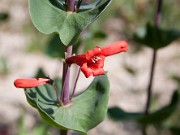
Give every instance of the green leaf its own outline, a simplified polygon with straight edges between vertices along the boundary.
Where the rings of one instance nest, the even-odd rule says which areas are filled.
[[[122,121],[135,121],[139,122],[143,124],[156,124],[161,122],[168,118],[174,111],[175,110],[178,103],[179,98],[178,91],[179,90],[175,91],[173,95],[170,103],[166,106],[158,110],[147,115],[145,115],[142,113],[126,112],[121,109],[117,107],[115,107],[108,109],[108,113],[110,117],[111,118],[115,120]]]
[[[93,48],[96,46],[100,46],[98,45],[103,41],[103,39],[104,41],[107,36],[106,34],[100,31],[89,31],[91,30],[87,31],[84,33],[83,32],[83,37],[81,39],[82,44],[86,46],[82,46],[84,47],[83,51],[84,53]]]
[[[173,81],[175,81],[180,87],[180,76],[176,74],[173,74],[170,76]]]
[[[58,34],[54,34],[51,38],[49,42],[47,43],[46,48],[44,53],[50,57],[55,58],[61,58],[63,59],[65,54],[64,53],[65,47],[61,41]],[[77,53],[78,49],[80,45],[79,41],[78,43],[77,41],[75,45],[74,43],[73,49],[73,53]]]
[[[93,33],[93,38],[103,39],[107,38],[107,35],[104,33],[100,31],[95,31],[97,32]]]
[[[39,122],[41,123],[36,123],[36,126],[30,131],[32,132],[29,132],[29,131],[25,124],[25,114],[24,113],[19,117],[18,122],[18,135],[29,135],[29,133],[31,133],[33,135],[49,135],[47,133],[49,125],[48,125],[45,123]]]
[[[59,34],[56,34],[52,36],[50,40],[47,44],[47,46],[45,50],[45,54],[46,54],[51,57],[55,58],[59,57],[57,58],[64,58],[64,53],[65,47],[60,40],[59,36],[57,35]]]
[[[114,120],[119,121],[134,121],[138,119],[136,118],[142,117],[143,114],[142,113],[126,112],[120,108],[118,107],[113,107],[108,109],[108,114],[110,117],[111,118]]]
[[[139,43],[147,46],[151,48],[156,49],[156,50],[161,48],[164,47],[168,46],[170,43],[176,40],[180,37],[180,31],[174,30],[166,30],[159,28],[155,27],[157,26],[151,25],[149,22],[146,26],[138,30],[137,33],[134,34],[133,37],[134,40]]]
[[[3,21],[7,20],[9,18],[9,14],[5,12],[1,12],[0,15],[0,22]]]
[[[0,75],[3,76],[8,75],[9,71],[9,65],[7,57],[1,56],[0,59]]]
[[[32,134],[35,135],[48,135],[48,128],[49,126],[45,123],[39,123],[38,126],[37,124],[33,130]]]
[[[74,12],[66,12],[62,0],[55,1],[51,0],[29,0],[30,13],[31,17],[32,20],[36,28],[43,33],[47,34],[54,33],[58,33],[63,44],[66,45],[71,44],[76,42],[81,32],[97,18],[105,9],[111,1],[112,0],[98,0],[96,3],[88,5],[82,5],[78,13]]]
[[[39,68],[36,73],[35,76],[35,78],[46,78],[47,76],[42,68]]]
[[[173,135],[179,135],[180,131],[180,128],[178,127],[170,127],[169,129]]]
[[[23,112],[18,119],[18,123],[17,121],[18,127],[18,135],[29,135],[28,130],[28,129],[25,125],[25,117],[24,112]]]
[[[135,76],[137,73],[137,72],[133,67],[126,64],[125,63],[124,68],[130,75],[131,75]]]
[[[102,75],[104,76],[100,76],[96,77],[90,85],[84,92],[77,96],[73,98],[70,104],[65,106],[60,106],[57,102],[54,90],[53,89],[50,85],[45,85],[30,89],[27,89],[25,94],[29,103],[38,110],[42,118],[49,123],[59,128],[64,129],[69,129],[80,132],[80,133],[87,134],[88,131],[93,128],[101,122],[104,118],[106,114],[109,95],[109,83],[108,79],[106,75]],[[56,82],[56,84],[60,84],[60,82]],[[60,86],[58,86],[58,89],[60,89]]]

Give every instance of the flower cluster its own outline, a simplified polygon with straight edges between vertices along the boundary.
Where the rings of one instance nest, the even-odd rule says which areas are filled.
[[[74,63],[80,66],[82,71],[86,77],[87,78],[91,76],[91,75],[95,76],[102,75],[105,73],[103,67],[104,67],[104,63],[105,57],[113,55],[118,53],[125,52],[128,50],[128,43],[125,41],[118,41],[101,48],[97,46],[92,50],[88,50],[85,54],[81,55],[73,56],[66,59],[66,63],[70,65]]]

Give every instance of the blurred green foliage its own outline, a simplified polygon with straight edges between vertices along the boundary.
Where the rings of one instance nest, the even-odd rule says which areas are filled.
[[[151,126],[149,125],[156,127],[156,130],[159,131],[166,130],[170,132],[174,135],[178,135],[176,134],[179,133],[180,129],[180,125],[179,122],[180,116],[179,112],[180,108],[180,88],[178,88],[174,93],[172,96],[171,101],[169,104],[163,107],[158,110],[147,115],[142,114],[144,113],[132,112],[126,112],[120,108],[116,107],[109,108],[108,110],[108,114],[110,118],[114,120],[123,122],[128,121],[134,121],[139,123],[144,126]]]
[[[149,23],[147,23],[145,27],[143,27],[137,32],[133,35],[133,40],[137,42],[138,43],[142,44],[151,48],[157,50],[161,48],[166,47],[176,40],[180,37],[180,31],[174,30],[166,30],[159,28],[158,28],[155,26]]]
[[[9,14],[5,12],[0,12],[0,22],[6,21],[9,17]]]
[[[123,7],[121,7],[121,12],[116,15],[122,19],[122,21],[126,23],[126,27],[122,30],[125,32],[127,37],[134,37],[130,40],[136,41],[138,44],[142,44],[149,47],[153,49],[159,49],[167,46],[172,42],[176,40],[180,37],[180,25],[176,23],[180,21],[180,17],[179,19],[180,12],[179,8],[180,2],[176,0],[172,1],[164,0],[162,14],[162,22],[159,28],[154,26],[154,18],[156,10],[156,2],[158,1],[152,0],[144,0],[138,1],[128,0],[130,1],[121,0]],[[178,89],[171,97],[171,101],[168,105],[163,107],[156,111],[146,115],[142,112],[138,113],[130,112],[124,112],[121,108],[115,107],[109,109],[108,112],[110,117],[116,120],[123,121],[135,121],[141,123],[142,127],[152,125],[155,127],[157,132],[165,130],[175,135],[179,134],[180,126],[178,122],[180,119],[179,110],[180,105],[179,102],[179,84]],[[133,35],[134,31],[138,28],[143,26],[147,24],[143,29],[141,29],[140,33]],[[134,73],[128,68],[124,67],[130,74]],[[174,80],[179,81],[179,77],[173,76]]]
[[[154,22],[154,18],[156,6],[155,6],[157,1],[155,0],[113,0],[111,4],[111,5],[99,19],[99,20],[94,23],[91,27],[92,27],[97,30],[98,29],[102,29],[103,25],[102,24],[106,21],[115,18],[119,19],[125,23],[125,26],[123,26],[123,30],[124,34],[129,36],[139,27],[146,24],[148,22]],[[163,8],[162,21],[161,27],[168,29],[180,29],[180,9],[179,11],[180,1],[178,0],[164,0]]]
[[[36,123],[36,124],[33,129],[29,130],[31,129],[28,129],[25,123],[25,116],[24,111],[19,118],[17,123],[19,124],[17,124],[18,128],[18,135],[51,135],[48,131],[48,130],[50,126],[47,124],[43,122],[40,122]]]
[[[126,112],[119,108],[115,107],[109,109],[108,112],[109,116],[114,119],[116,120],[123,121],[136,121],[143,124],[158,124],[166,120],[174,111],[178,105],[178,104],[180,100],[180,89],[177,89],[172,96],[171,102],[166,106],[158,110],[147,115],[145,115],[142,113],[132,113]]]
[[[4,57],[0,57],[0,75],[3,76],[7,75],[9,73],[9,69],[7,57],[3,56]]]

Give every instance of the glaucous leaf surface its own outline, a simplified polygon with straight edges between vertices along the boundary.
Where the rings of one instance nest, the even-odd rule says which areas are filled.
[[[50,124],[59,128],[64,129],[69,129],[80,132],[86,135],[88,131],[93,128],[101,122],[104,118],[106,114],[109,95],[109,83],[108,79],[106,75],[102,75],[104,76],[100,76],[96,77],[90,85],[84,92],[77,96],[72,99],[71,103],[65,106],[60,106],[57,101],[56,98],[55,91],[54,91],[52,86],[50,85],[45,85],[34,88],[24,90],[29,103],[38,110],[42,118]],[[62,88],[61,87],[61,83],[58,81],[56,81],[56,84],[59,90]],[[59,96],[60,94],[60,90],[59,92]]]
[[[95,20],[96,20],[98,16],[102,13],[112,0],[98,0],[94,3],[89,5],[85,5],[83,4],[80,8],[78,12],[67,12],[64,5],[64,0],[29,0],[29,4],[30,14],[32,21],[36,28],[43,33],[47,34],[54,33],[58,33],[63,44],[66,45],[71,44],[76,42],[81,32],[89,25]]]

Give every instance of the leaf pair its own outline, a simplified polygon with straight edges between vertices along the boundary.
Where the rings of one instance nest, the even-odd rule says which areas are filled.
[[[145,45],[156,50],[167,46],[178,38],[180,37],[180,31],[174,30],[165,30],[161,28],[157,28],[157,27],[149,23],[147,23],[147,25],[145,27],[141,28],[133,35],[133,39],[138,43]]]
[[[176,90],[173,95],[170,103],[164,107],[158,110],[147,115],[145,115],[142,113],[137,113],[131,112],[133,113],[123,111],[123,110],[117,107],[115,107],[108,109],[108,113],[110,117],[111,118],[115,120],[122,121],[135,121],[144,124],[156,124],[161,122],[165,120],[173,113],[177,106],[179,101],[179,90]]]
[[[92,4],[88,5],[81,5],[78,13],[76,12],[69,12],[65,11],[64,4],[65,3],[61,0],[29,0],[29,6],[31,18],[36,28],[43,33],[47,34],[54,33],[58,33],[63,44],[66,45],[71,44],[76,42],[81,32],[97,18],[104,10],[108,5],[111,1],[112,0],[99,0],[96,2]]]

